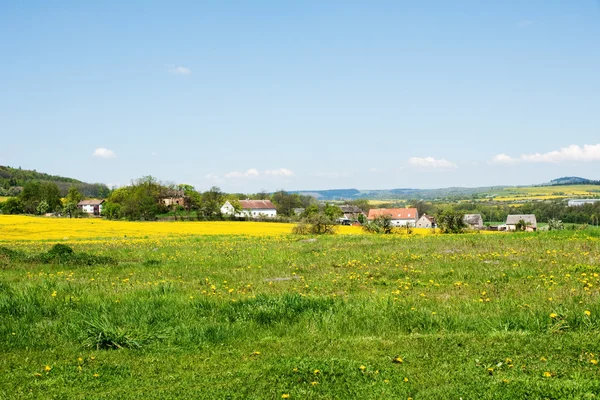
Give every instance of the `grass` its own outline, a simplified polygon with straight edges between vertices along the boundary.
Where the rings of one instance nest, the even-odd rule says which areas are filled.
[[[60,241],[78,254],[116,259],[118,264],[41,263],[37,255],[50,253],[54,244],[4,239],[0,260],[0,398],[185,399],[189,398],[276,399],[289,394],[290,398],[401,398],[428,399],[451,398],[593,398],[599,393],[600,321],[600,230],[587,231],[416,237],[356,235],[334,235],[309,241],[293,236],[190,235],[128,239]]]

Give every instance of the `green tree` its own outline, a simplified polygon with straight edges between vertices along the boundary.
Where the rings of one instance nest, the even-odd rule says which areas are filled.
[[[5,201],[0,203],[0,208],[4,214],[19,214],[24,213],[24,210],[22,202],[17,198],[15,197],[11,197]]]
[[[219,187],[214,186],[209,190],[202,194],[202,204],[200,209],[202,214],[207,218],[212,219],[221,219],[221,208],[224,203],[224,194]]]
[[[464,220],[464,214],[454,210],[450,209],[446,209],[439,212],[436,218],[437,223],[442,233],[463,233],[467,226]]]
[[[48,211],[50,207],[48,203],[44,200],[40,201],[42,202],[39,202],[36,208],[36,211],[39,215],[43,215],[48,212]]]
[[[71,218],[78,212],[77,203],[69,202],[67,202],[64,207],[63,210],[63,212]]]
[[[66,202],[69,203],[74,203],[76,206],[83,198],[83,196],[79,190],[76,186],[71,186],[68,191],[66,198]]]
[[[343,213],[341,209],[336,205],[327,203],[323,211],[324,215],[325,215],[330,219],[334,221],[343,216]]]

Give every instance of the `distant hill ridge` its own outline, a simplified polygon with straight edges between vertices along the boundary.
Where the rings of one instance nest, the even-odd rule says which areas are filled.
[[[54,175],[20,168],[13,168],[9,166],[0,166],[0,195],[16,195],[24,185],[32,181],[48,182],[55,183],[59,188],[62,194],[65,196],[70,186],[76,186],[85,197],[106,197],[110,192],[109,188],[104,184],[98,183],[88,183],[72,178]]]
[[[591,180],[586,178],[576,177],[562,177],[555,179],[551,180],[548,184],[544,184],[541,186],[570,185],[600,185],[600,180]]]

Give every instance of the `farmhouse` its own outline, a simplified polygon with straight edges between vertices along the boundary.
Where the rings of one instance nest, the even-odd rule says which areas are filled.
[[[482,214],[465,214],[463,218],[463,220],[468,227],[472,229],[483,229],[484,225],[483,224],[483,219],[481,215]]]
[[[571,199],[568,201],[568,205],[569,207],[578,206],[582,206],[586,204],[593,204],[597,202],[600,202],[600,199]]]
[[[80,209],[84,212],[94,215],[101,215],[102,209],[102,204],[106,201],[104,200],[93,199],[89,200],[83,200],[78,203],[77,206]]]
[[[418,220],[416,223],[416,227],[419,228],[436,228],[437,226],[435,219],[432,215],[423,214]]]
[[[369,209],[368,220],[374,220],[379,217],[383,216],[387,216],[391,218],[391,224],[394,226],[415,226],[418,219],[418,212],[416,208],[397,208],[389,209],[382,208],[378,209]]]
[[[241,217],[258,218],[263,217],[274,218],[277,214],[276,208],[270,200],[240,200],[239,202],[242,210],[236,213],[232,204],[228,200],[221,208],[221,213],[225,215],[230,215],[235,213],[235,217]]]
[[[161,199],[162,203],[167,207],[176,206],[185,206],[185,196],[183,190],[169,190]]]
[[[358,220],[358,216],[361,214],[364,215],[360,208],[354,205],[342,205],[338,207],[342,210],[344,219],[354,221]]]
[[[525,214],[521,215],[507,215],[506,226],[507,230],[513,230],[513,231],[517,229],[517,225],[522,220],[525,224],[525,230],[529,231],[533,231],[537,230],[537,225],[536,216],[533,214]]]

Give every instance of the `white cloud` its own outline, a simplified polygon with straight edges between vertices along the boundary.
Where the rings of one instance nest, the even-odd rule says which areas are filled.
[[[289,178],[295,176],[294,172],[288,169],[284,168],[260,171],[255,168],[250,168],[243,172],[238,171],[234,171],[223,174],[222,177],[218,175],[210,173],[211,174],[206,175],[206,179],[214,181],[221,181],[224,179],[250,179],[262,177],[278,177]]]
[[[436,159],[432,157],[418,158],[420,157],[412,157],[407,161],[410,165],[421,168],[436,169],[453,169],[457,168],[457,165],[445,159]]]
[[[497,155],[492,158],[492,163],[501,164],[510,164],[515,162],[516,160],[513,158],[503,153]]]
[[[94,157],[103,158],[116,158],[116,153],[112,150],[104,148],[100,147],[102,148],[96,148],[93,154]]]
[[[170,70],[171,72],[172,73],[178,75],[191,75],[192,72],[190,68],[185,67],[181,66],[172,66]]]
[[[245,178],[249,178],[256,177],[260,175],[259,171],[256,169],[252,168],[250,169],[249,169],[244,172],[237,172],[237,171],[226,173],[223,177],[227,179]]]
[[[582,147],[578,145],[571,145],[557,150],[544,153],[537,153],[523,154],[518,158],[514,158],[505,154],[500,154],[493,157],[492,162],[497,163],[530,162],[528,163],[547,163],[576,162],[585,162],[600,161],[600,144],[590,145],[587,144]]]
[[[294,172],[288,169],[284,168],[279,168],[281,169],[271,170],[266,170],[265,173],[266,175],[277,176],[291,177],[294,176]]]

